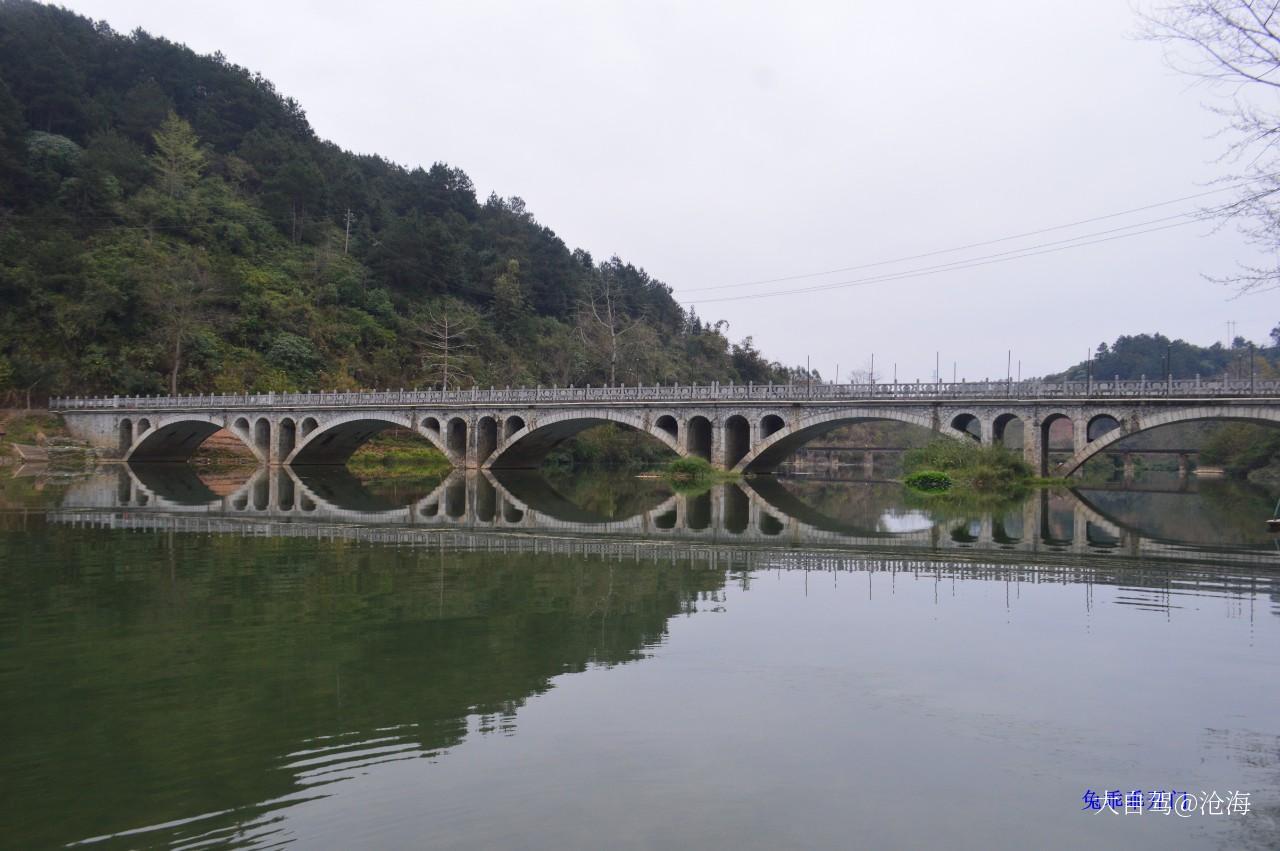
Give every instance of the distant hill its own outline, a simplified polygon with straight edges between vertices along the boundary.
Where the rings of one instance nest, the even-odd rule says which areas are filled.
[[[351,153],[316,137],[300,104],[220,54],[205,56],[140,30],[127,35],[63,9],[20,0],[0,0],[0,395],[109,392],[140,393],[459,385],[785,380],[789,371],[763,358],[748,339],[736,344],[678,304],[667,286],[622,258],[597,259],[566,244],[516,197],[478,199],[468,175],[454,166],[406,167],[374,155]]]
[[[1171,371],[1174,378],[1250,377],[1251,343],[1238,336],[1229,348],[1218,342],[1205,347],[1156,333],[1120,337],[1112,344],[1100,343],[1091,362],[1082,361],[1061,372],[1045,376],[1046,380],[1086,380],[1090,373],[1097,380],[1110,380],[1118,376],[1121,380],[1153,379],[1162,377]],[[1252,345],[1252,373],[1258,378],[1280,377],[1280,324],[1265,343]]]

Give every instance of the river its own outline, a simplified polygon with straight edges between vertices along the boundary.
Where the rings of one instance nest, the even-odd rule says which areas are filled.
[[[362,483],[341,470],[300,476],[285,470],[210,475],[186,466],[114,467],[84,477],[14,477],[0,468],[0,766],[0,843],[11,848],[617,848],[1277,848],[1280,831],[1280,544],[1263,528],[1275,496],[1242,484],[1161,477],[1034,492],[1024,500],[958,507],[912,496],[893,482],[764,477],[687,494],[633,475],[454,475],[443,482]]]

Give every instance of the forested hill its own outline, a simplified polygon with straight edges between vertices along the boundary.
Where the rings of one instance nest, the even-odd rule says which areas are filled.
[[[1202,346],[1179,339],[1173,340],[1159,333],[1121,336],[1113,344],[1101,343],[1093,353],[1091,361],[1082,361],[1060,373],[1046,376],[1047,380],[1084,380],[1091,374],[1097,380],[1108,380],[1117,376],[1123,380],[1136,380],[1145,377],[1155,379],[1170,373],[1176,378],[1216,378],[1220,377],[1249,378],[1251,367],[1255,378],[1280,378],[1280,324],[1270,332],[1270,339],[1261,343],[1252,343],[1237,336],[1228,347],[1219,342],[1208,346]]]
[[[216,54],[208,57],[141,31],[124,35],[63,9],[19,0],[0,0],[0,398],[95,392],[147,393],[328,388],[545,384],[784,380],[784,368],[763,359],[747,339],[738,345],[679,305],[663,283],[616,257],[602,262],[568,246],[514,197],[479,200],[466,173],[452,166],[404,167],[374,155],[354,154],[316,137],[300,104],[277,92],[270,82]]]

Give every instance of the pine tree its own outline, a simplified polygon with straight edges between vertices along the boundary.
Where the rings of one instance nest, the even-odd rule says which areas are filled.
[[[160,188],[169,198],[180,199],[198,182],[205,165],[205,157],[199,146],[198,138],[188,123],[171,111],[160,127],[153,135],[156,151],[151,160],[158,177]]]

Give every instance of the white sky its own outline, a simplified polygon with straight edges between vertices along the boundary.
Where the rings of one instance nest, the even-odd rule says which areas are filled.
[[[1003,377],[1008,348],[1026,376],[1061,369],[1120,334],[1157,331],[1204,344],[1225,338],[1228,319],[1242,335],[1261,341],[1280,318],[1274,294],[1237,299],[1201,274],[1226,272],[1251,255],[1234,231],[1214,235],[1202,224],[976,269],[804,295],[698,305],[697,298],[842,281],[1021,247],[1193,209],[1205,199],[1024,241],[836,276],[711,293],[686,290],[871,263],[1062,224],[1198,192],[1223,171],[1219,119],[1202,107],[1213,95],[1165,67],[1159,46],[1133,40],[1134,14],[1122,0],[931,0],[915,3],[407,2],[61,0],[65,5],[126,32],[138,27],[258,71],[301,102],[318,134],[354,151],[377,153],[407,165],[447,162],[469,173],[480,194],[520,195],[541,222],[602,260],[615,253],[669,284],[706,319],[727,319],[731,338],[751,335],[767,356],[832,372],[865,367],[874,351],[878,375],[929,378],[939,349],[945,377]]]

